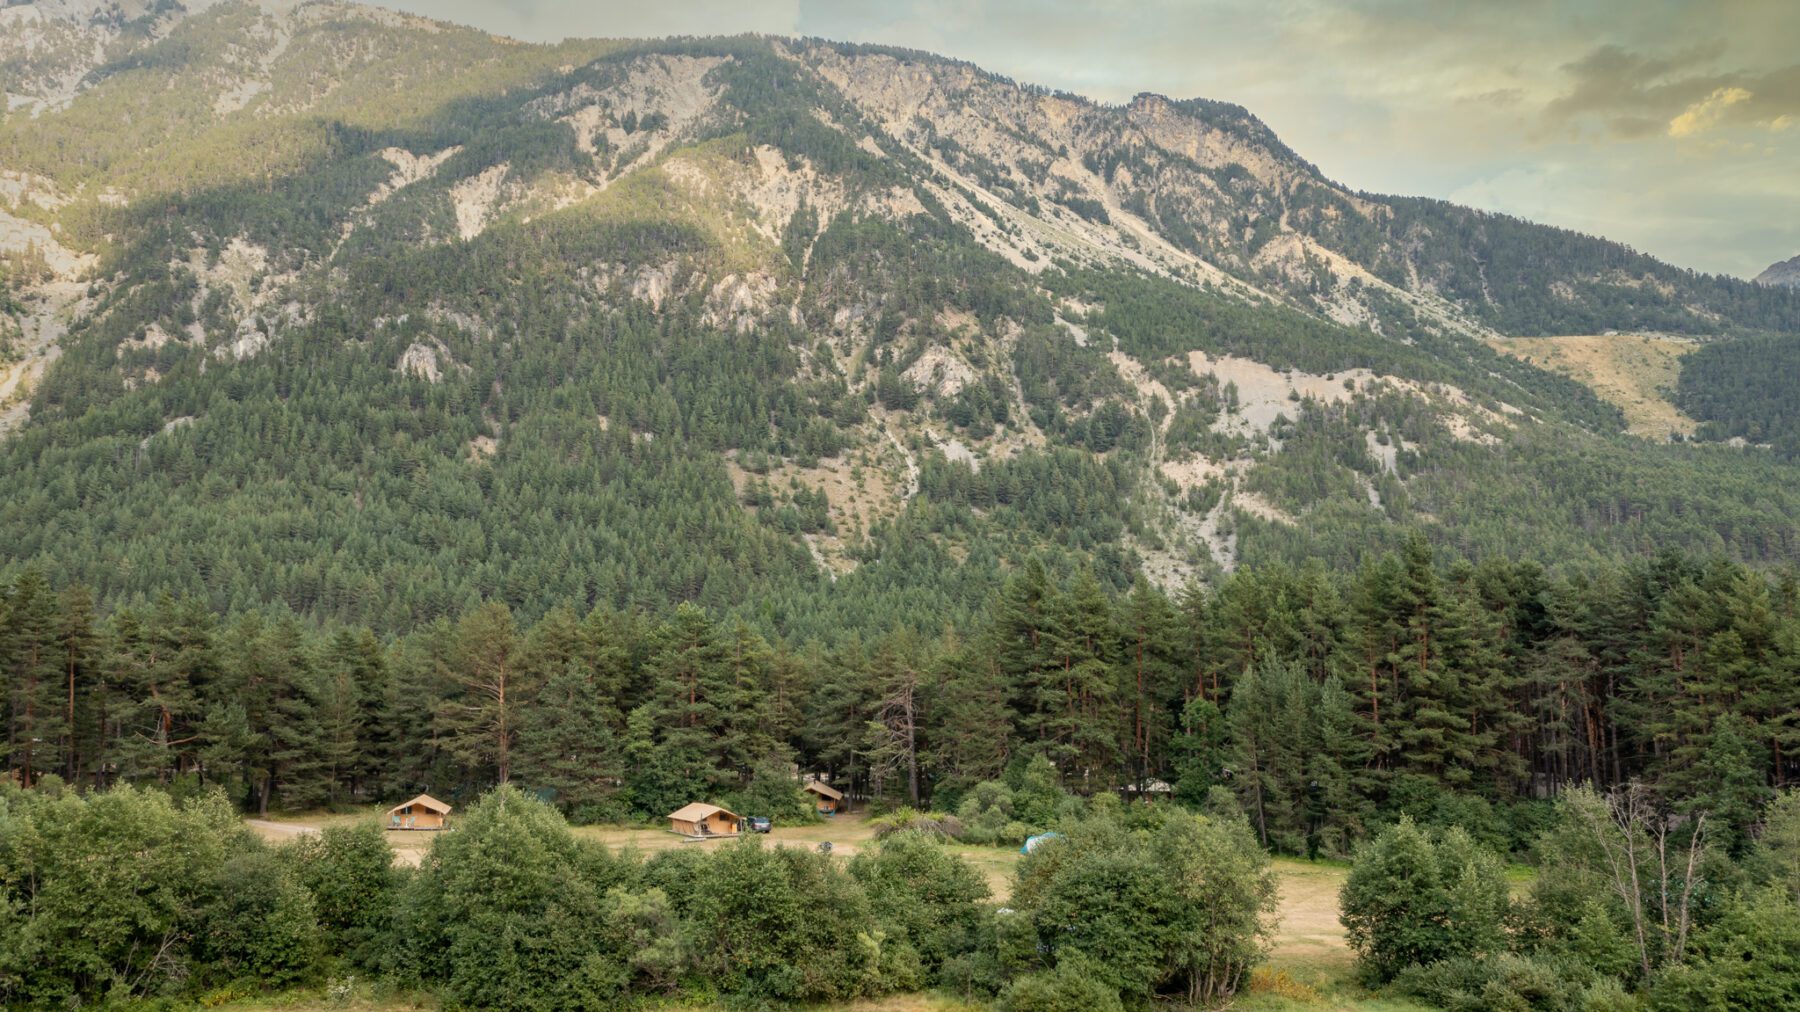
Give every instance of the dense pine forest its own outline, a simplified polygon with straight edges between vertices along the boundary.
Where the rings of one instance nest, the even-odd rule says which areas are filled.
[[[51,772],[72,786],[153,785],[188,794],[217,784],[246,810],[302,809],[425,792],[460,801],[502,782],[540,794],[579,822],[657,817],[700,794],[757,809],[784,795],[797,764],[875,802],[978,814],[982,785],[1046,760],[1063,788],[1082,796],[1164,794],[1196,805],[1224,787],[1245,807],[1260,842],[1277,852],[1346,855],[1375,828],[1403,814],[1430,825],[1459,825],[1503,851],[1527,847],[1553,797],[1574,785],[1646,784],[1672,805],[1712,813],[1717,839],[1742,847],[1768,794],[1800,776],[1800,583],[1731,564],[1671,557],[1549,574],[1534,564],[1444,562],[1417,540],[1349,575],[1271,565],[1171,599],[1143,582],[1114,595],[1090,571],[1055,572],[1035,559],[1011,576],[972,625],[926,637],[908,630],[832,642],[787,640],[747,619],[712,615],[690,604],[656,614],[559,606],[528,623],[497,601],[389,640],[361,627],[316,627],[290,614],[220,615],[175,597],[97,617],[88,590],[29,571],[8,586],[1,617],[9,765],[28,783]],[[1020,822],[1001,831],[1014,841],[1047,827]]]

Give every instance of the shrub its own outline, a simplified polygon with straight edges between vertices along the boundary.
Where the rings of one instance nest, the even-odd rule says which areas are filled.
[[[815,1001],[840,1000],[918,985],[904,946],[883,944],[863,890],[827,856],[791,848],[765,847],[754,837],[728,843],[703,863],[692,889],[689,921],[695,968],[728,993],[756,1000]]]
[[[1614,918],[1605,904],[1596,899],[1590,899],[1577,922],[1569,929],[1566,946],[1568,952],[1601,975],[1623,981],[1636,976],[1638,969],[1638,951],[1626,931]]]
[[[1482,958],[1461,956],[1403,970],[1395,979],[1396,988],[1439,1008],[1472,1012],[1491,1010],[1574,1010],[1582,1008],[1596,977],[1575,960],[1539,957],[1531,958],[1508,953]]]
[[[1781,887],[1770,887],[1732,901],[1717,922],[1701,932],[1694,940],[1691,959],[1684,965],[1671,967],[1660,976],[1652,996],[1657,1009],[1800,1009],[1800,905]]]
[[[974,948],[983,922],[988,917],[984,904],[990,892],[981,875],[965,862],[944,850],[937,837],[914,831],[885,836],[875,850],[860,853],[850,862],[849,871],[866,892],[874,915],[890,939],[904,939],[916,951],[928,980],[934,980],[946,960]]]
[[[293,985],[306,979],[316,970],[323,948],[312,896],[283,861],[263,848],[242,851],[227,859],[215,874],[215,899],[205,908],[197,936],[199,953],[211,977],[221,980],[248,979],[279,987]]]
[[[613,958],[607,975],[621,990],[664,991],[673,990],[685,965],[685,954],[681,945],[679,923],[667,895],[660,889],[631,890],[622,886],[616,886],[606,892],[604,903],[604,951]]]
[[[1789,789],[1778,794],[1763,812],[1761,832],[1745,863],[1755,880],[1779,885],[1800,901],[1800,790]]]
[[[1102,976],[1078,957],[1072,957],[1059,963],[1055,970],[1035,972],[1019,977],[1001,993],[998,1003],[999,1012],[1123,1012],[1124,1006],[1117,992],[1102,982]]]
[[[91,999],[122,999],[149,994],[179,992],[188,986],[197,954],[190,945],[221,885],[219,872],[228,856],[256,846],[220,793],[208,791],[178,805],[166,794],[123,786],[85,798],[66,792],[55,798],[0,785],[0,1002],[9,1005],[76,1005]]]
[[[319,834],[302,837],[294,843],[290,853],[298,880],[309,891],[318,920],[330,945],[354,965],[372,969],[379,967],[394,904],[398,880],[393,868],[393,855],[379,826],[369,824],[353,827],[330,827]]]
[[[1111,818],[1065,824],[1065,837],[1033,851],[1021,864],[1012,903],[1034,928],[1037,947],[1059,965],[1072,956],[1085,961],[1094,976],[1133,1002],[1160,993],[1178,993],[1195,1002],[1225,999],[1242,986],[1266,945],[1275,899],[1275,882],[1266,856],[1244,824],[1220,822],[1183,812],[1172,815],[1157,831],[1130,831]]]
[[[767,816],[782,825],[808,824],[820,821],[812,797],[802,790],[788,769],[779,765],[766,764],[755,768],[749,783],[741,790],[724,799],[731,808],[746,815]]]
[[[1014,817],[1014,801],[1012,789],[1002,781],[988,781],[976,784],[964,798],[956,814],[963,827],[962,840],[976,845],[1015,844],[1022,842],[1033,830],[1016,821]]]
[[[965,831],[960,820],[954,815],[938,812],[921,812],[909,807],[903,807],[894,811],[871,819],[870,825],[876,838],[883,839],[898,833],[920,833],[942,839],[960,839]]]
[[[602,1005],[617,994],[616,961],[589,958],[604,952],[604,906],[585,868],[595,861],[583,853],[555,808],[504,785],[472,805],[455,832],[437,837],[422,870],[410,885],[406,930],[414,968],[423,980],[438,984],[451,1001],[472,1007],[508,1009]]]
[[[1508,911],[1508,891],[1500,861],[1458,829],[1451,829],[1434,838],[1405,816],[1359,850],[1350,876],[1340,895],[1341,918],[1366,977],[1385,982],[1410,965],[1426,965],[1449,958],[1482,955],[1500,950],[1503,941],[1502,926]]]

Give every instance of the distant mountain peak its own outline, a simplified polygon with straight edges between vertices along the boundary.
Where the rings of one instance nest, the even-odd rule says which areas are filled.
[[[1753,279],[1756,284],[1774,287],[1800,288],[1800,254],[1790,259],[1773,264]]]

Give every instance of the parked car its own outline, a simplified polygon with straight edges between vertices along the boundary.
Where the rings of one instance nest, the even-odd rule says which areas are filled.
[[[769,833],[772,828],[772,820],[768,817],[751,816],[746,818],[746,824],[749,832],[756,833]]]

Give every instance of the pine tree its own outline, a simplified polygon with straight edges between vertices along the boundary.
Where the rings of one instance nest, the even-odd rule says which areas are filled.
[[[62,652],[59,647],[57,602],[41,570],[32,567],[20,574],[6,594],[0,613],[0,670],[4,670],[8,687],[8,767],[18,770],[23,784],[32,784],[40,774],[61,766],[58,744],[66,726],[62,718]]]
[[[321,656],[321,666],[332,686],[331,695],[339,708],[345,701],[354,701],[354,713],[338,708],[327,721],[338,728],[339,752],[335,762],[340,792],[353,796],[382,789],[390,783],[401,736],[394,710],[392,677],[386,649],[368,628],[342,628],[333,633]],[[350,730],[355,736],[354,752],[346,755],[345,732]]]
[[[684,603],[656,634],[657,645],[648,663],[653,680],[648,706],[655,725],[656,740],[670,762],[684,771],[697,790],[716,792],[728,790],[738,781],[738,771],[725,764],[739,743],[726,738],[729,709],[735,698],[732,668],[713,622],[699,608]]]
[[[870,683],[875,696],[874,716],[868,723],[865,749],[870,769],[871,791],[875,797],[882,797],[890,780],[897,780],[903,785],[907,801],[916,808],[921,805],[920,752],[924,677],[916,646],[909,635],[898,634],[886,638],[879,644],[871,660]]]
[[[63,778],[71,784],[83,783],[88,766],[86,749],[92,748],[99,731],[93,725],[89,698],[92,692],[98,640],[92,594],[84,585],[74,584],[64,588],[58,597],[58,639],[64,691],[64,709],[62,735],[64,751]]]
[[[1397,681],[1403,686],[1402,704],[1394,722],[1394,734],[1408,768],[1446,786],[1469,786],[1483,750],[1472,711],[1468,666],[1481,663],[1484,656],[1469,600],[1453,588],[1444,588],[1434,570],[1431,550],[1420,537],[1409,540],[1403,555],[1395,618],[1401,632],[1390,658]]]
[[[1230,738],[1226,717],[1211,700],[1197,696],[1188,701],[1182,712],[1179,732],[1172,743],[1173,795],[1185,804],[1198,807],[1205,803],[1214,787],[1230,772]]]
[[[1231,741],[1231,782],[1264,846],[1295,852],[1305,844],[1308,757],[1315,746],[1312,697],[1317,691],[1296,666],[1269,659],[1243,675],[1235,686],[1227,717]]]
[[[519,681],[518,638],[510,609],[501,602],[490,602],[466,614],[456,625],[453,665],[439,672],[440,679],[451,690],[437,708],[437,723],[442,747],[473,770],[490,771],[496,782],[503,784],[510,780],[512,747],[518,731],[519,712],[528,691]]]
[[[1681,807],[1691,813],[1704,813],[1712,836],[1734,857],[1740,857],[1750,844],[1752,829],[1769,796],[1766,755],[1754,743],[1754,729],[1743,716],[1727,713],[1716,718],[1694,771],[1693,793],[1682,799]]]
[[[197,728],[205,713],[205,701],[219,675],[212,618],[198,603],[163,595],[147,613],[124,620],[119,627],[117,678],[122,693],[129,694],[130,705],[121,709],[118,760],[121,774],[127,777],[152,777],[161,783],[199,768],[198,753],[205,743]]]
[[[1116,683],[1113,665],[1119,651],[1110,606],[1090,570],[1080,571],[1069,591],[1050,599],[1050,646],[1052,666],[1039,671],[1035,692],[1035,720],[1028,727],[1071,784],[1080,784],[1085,794],[1110,786],[1120,760],[1119,726],[1113,699]]]
[[[1121,605],[1118,624],[1122,652],[1118,696],[1124,702],[1121,740],[1125,742],[1132,783],[1141,791],[1152,777],[1169,776],[1169,743],[1174,731],[1174,703],[1180,699],[1177,615],[1165,597],[1140,576]]]
[[[566,811],[576,813],[603,805],[614,793],[623,772],[622,742],[612,723],[616,712],[600,691],[598,681],[577,666],[558,667],[523,713],[515,757],[515,779],[525,789],[552,792],[555,802]]]
[[[924,761],[939,789],[957,793],[978,784],[998,778],[1010,759],[1018,736],[1010,682],[990,652],[980,642],[947,647],[933,672],[930,709],[932,723]]]

